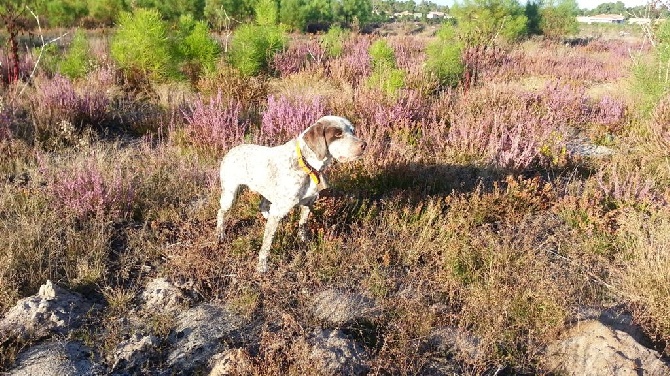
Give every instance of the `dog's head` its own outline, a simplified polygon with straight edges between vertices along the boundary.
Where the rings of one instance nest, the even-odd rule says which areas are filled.
[[[367,144],[354,135],[355,130],[353,126],[347,119],[336,116],[324,116],[304,131],[302,136],[308,147],[316,154],[318,159],[323,160],[330,156],[339,161],[344,162],[352,161],[361,157],[366,148]]]

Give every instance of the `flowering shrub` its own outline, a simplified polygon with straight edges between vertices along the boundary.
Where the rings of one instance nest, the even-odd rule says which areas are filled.
[[[183,113],[186,123],[185,133],[190,142],[200,147],[217,151],[224,151],[243,140],[247,125],[240,117],[242,106],[237,100],[224,100],[220,89],[216,96],[211,98],[207,104],[201,96],[195,99]]]
[[[36,80],[36,91],[34,99],[31,103],[30,115],[34,128],[35,138],[40,141],[57,142],[67,141],[88,126],[100,129],[104,127],[107,119],[110,102],[101,88],[87,87],[82,88],[82,92],[78,93],[70,80],[57,74],[51,79]]]
[[[628,72],[627,67],[630,63],[630,59],[623,59],[620,50],[613,50],[601,53],[600,55],[586,54],[581,50],[585,47],[570,48],[557,55],[556,48],[544,48],[531,53],[519,50],[512,52],[512,58],[517,64],[508,67],[519,75],[529,75],[548,76],[559,79],[589,82],[611,82],[626,76]]]
[[[464,84],[468,87],[479,82],[484,82],[496,79],[506,80],[513,76],[514,71],[523,71],[525,65],[521,64],[518,57],[499,47],[475,46],[464,50],[462,58],[464,67],[460,69],[464,70]]]
[[[368,52],[371,42],[369,37],[357,35],[345,41],[343,45],[343,51],[341,56],[335,59],[329,60],[327,66],[332,77],[355,86],[364,78],[370,75],[371,69],[371,59]]]
[[[35,65],[34,59],[32,54],[24,54],[19,56],[19,77],[24,78],[29,77]],[[10,72],[11,66],[9,62],[9,57],[6,53],[5,48],[0,51],[0,82],[5,84],[9,83]]]
[[[608,96],[603,96],[593,111],[593,120],[596,124],[605,125],[613,131],[625,120],[626,114],[626,106],[624,102]]]
[[[620,166],[616,163],[611,165],[602,167],[598,172],[596,176],[599,187],[607,199],[617,204],[638,202],[636,203],[650,203],[654,201],[654,194],[653,189],[655,185],[654,181],[644,176],[639,167],[630,172],[630,166]]]
[[[134,199],[134,191],[130,180],[125,177],[120,170],[115,170],[112,175],[107,177],[94,158],[89,158],[78,165],[70,166],[55,172],[50,172],[43,168],[42,173],[47,181],[47,189],[53,199],[51,204],[66,215],[72,214],[76,219],[84,219],[90,216],[110,215],[119,218],[124,218],[131,213]]]
[[[526,169],[539,159],[541,147],[550,142],[553,134],[565,132],[565,119],[557,115],[551,107],[553,102],[546,103],[546,97],[539,95],[529,95],[513,90],[503,91],[488,88],[469,92],[458,101],[449,119],[451,125],[447,137],[447,144],[458,154],[473,157],[482,157],[490,163],[501,168]]]
[[[293,137],[327,113],[326,105],[323,99],[318,96],[309,99],[299,97],[292,100],[284,96],[277,98],[271,94],[267,100],[267,107],[263,113],[260,134],[260,141],[264,143],[281,143],[287,138]]]
[[[405,70],[409,70],[424,63],[426,58],[426,39],[412,36],[402,36],[404,37],[389,38],[389,44],[393,49],[397,66]]]
[[[325,50],[315,39],[301,39],[293,42],[289,46],[285,51],[275,54],[271,65],[273,69],[279,73],[282,77],[299,72],[313,65],[317,66],[321,66],[325,60]]]

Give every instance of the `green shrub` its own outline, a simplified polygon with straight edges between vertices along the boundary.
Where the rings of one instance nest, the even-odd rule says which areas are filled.
[[[349,34],[347,31],[336,25],[331,27],[325,35],[321,39],[321,43],[330,57],[337,57],[341,55],[343,51],[343,45]]]
[[[262,25],[266,26],[278,24],[279,14],[277,4],[274,0],[258,0],[258,1],[254,8],[256,16],[256,22],[258,25]]]
[[[285,36],[283,31],[279,26],[273,25],[256,25],[246,24],[239,27],[236,31],[231,42],[230,55],[230,62],[236,68],[245,76],[255,76],[263,72],[267,72],[272,56],[283,48],[285,44]]]
[[[670,86],[670,23],[663,22],[653,33],[656,40],[656,47],[654,52],[650,55],[639,55],[635,57],[632,69],[632,89],[637,98],[638,110],[643,116],[647,116],[650,112],[659,102]]]
[[[452,7],[451,14],[457,19],[459,36],[468,45],[493,45],[501,39],[507,42],[514,42],[526,36],[528,19],[524,13],[524,9],[517,0],[464,0],[463,3],[459,2]]]
[[[206,23],[202,21],[195,21],[191,15],[186,16],[182,16],[179,21],[179,29],[178,47],[180,58],[185,60],[184,63],[193,67],[198,71],[203,71],[207,73],[211,73],[215,71],[218,58],[220,54],[220,48],[217,42],[210,37],[209,29]]]
[[[458,85],[462,76],[464,70],[464,66],[462,58],[462,44],[457,40],[453,26],[445,24],[441,28],[437,34],[437,39],[429,44],[426,51],[427,55],[427,59],[425,69],[427,73],[437,78],[441,86],[446,87],[454,87]]]
[[[69,49],[64,56],[58,67],[61,74],[62,74],[72,79],[80,78],[86,75],[91,70],[92,64],[92,58],[89,47],[88,41],[84,32],[78,29],[75,33]]]
[[[404,71],[396,68],[385,69],[373,72],[367,81],[369,86],[375,88],[379,89],[391,97],[395,96],[399,90],[405,86],[405,79],[406,75]]]
[[[397,68],[395,54],[391,46],[383,39],[379,39],[372,44],[369,49],[369,53],[372,61],[372,73],[367,81],[368,87],[379,89],[388,95],[392,97],[396,95],[399,89],[405,86],[405,72]]]
[[[395,54],[391,46],[383,39],[379,39],[370,46],[369,51],[370,56],[372,61],[372,68],[374,72],[381,69],[396,68],[396,63]]]
[[[125,13],[121,14],[117,31],[111,42],[111,56],[126,75],[136,79],[152,81],[164,81],[169,78],[178,76],[177,64],[171,44],[168,26],[162,19],[158,11],[150,9],[137,9],[132,13]]]

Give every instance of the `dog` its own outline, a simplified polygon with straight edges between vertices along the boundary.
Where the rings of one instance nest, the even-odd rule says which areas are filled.
[[[347,119],[336,116],[324,116],[306,129],[295,138],[280,146],[272,147],[250,144],[245,144],[234,147],[222,159],[220,168],[221,188],[220,208],[217,214],[217,235],[220,242],[224,237],[224,225],[227,213],[234,203],[239,189],[242,184],[262,196],[260,207],[261,213],[267,220],[264,231],[263,241],[259,254],[257,269],[258,273],[265,273],[268,268],[267,261],[274,235],[281,219],[285,217],[293,207],[300,205],[300,214],[298,228],[298,235],[301,240],[306,240],[305,224],[319,193],[326,185],[321,172],[335,160],[339,162],[349,162],[361,158],[368,144],[354,135],[355,128]]]

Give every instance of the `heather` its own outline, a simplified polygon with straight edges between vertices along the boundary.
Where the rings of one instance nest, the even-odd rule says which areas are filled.
[[[572,325],[578,312],[615,306],[630,313],[663,356],[669,356],[670,324],[667,319],[670,174],[667,167],[670,103],[665,91],[646,101],[637,100],[636,61],[652,52],[642,47],[642,37],[593,41],[574,47],[548,40],[528,40],[517,44],[449,46],[450,30],[435,35],[378,36],[332,29],[325,35],[287,35],[279,27],[257,24],[235,29],[228,52],[213,45],[200,22],[182,18],[182,46],[160,44],[171,31],[149,11],[141,19],[125,14],[116,32],[108,40],[91,33],[85,56],[83,38],[62,56],[75,68],[94,55],[96,63],[63,75],[39,67],[29,85],[4,83],[0,90],[0,314],[48,280],[99,300],[103,312],[77,333],[105,358],[128,336],[121,319],[134,309],[137,291],[154,277],[167,277],[197,291],[194,301],[224,303],[249,322],[259,321],[260,347],[242,349],[252,355],[248,374],[289,374],[310,370],[302,334],[322,325],[307,308],[313,295],[328,288],[360,294],[375,302],[378,312],[369,320],[341,325],[370,355],[365,362],[371,374],[423,374],[436,358],[447,359],[461,374],[541,374],[550,372],[543,364],[546,347]],[[244,190],[231,213],[227,239],[217,244],[214,231],[219,189],[218,162],[230,148],[241,143],[282,144],[327,113],[347,117],[369,144],[365,158],[352,164],[333,164],[326,174],[331,188],[323,192],[307,225],[313,238],[305,244],[296,237],[297,213],[291,213],[280,226],[271,253],[269,274],[261,276],[254,271],[265,222],[258,213],[259,196]],[[146,43],[156,51],[152,64],[132,60],[128,45],[119,44],[124,33],[141,29],[135,22],[153,24]],[[444,351],[429,339],[451,327],[476,341],[478,352]],[[146,332],[162,340],[177,325],[168,317],[146,316]],[[23,343],[0,343],[0,369],[9,369]],[[621,53],[628,48],[640,51],[640,58]],[[652,106],[650,114],[640,115],[641,106]],[[179,66],[166,57],[183,56]]]

